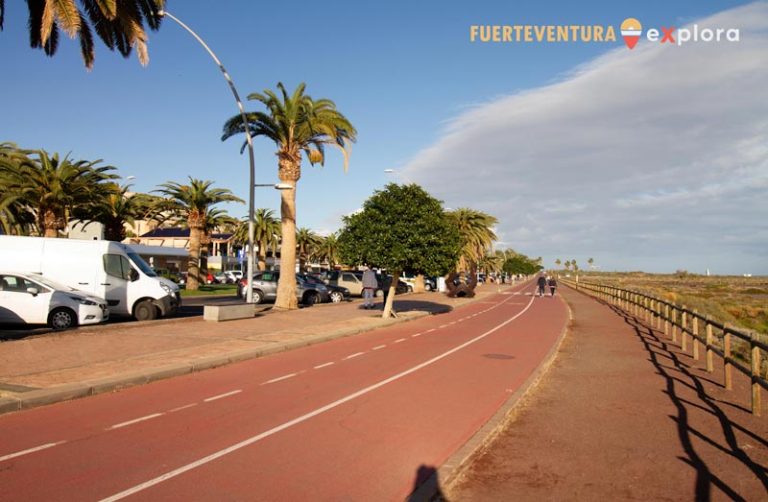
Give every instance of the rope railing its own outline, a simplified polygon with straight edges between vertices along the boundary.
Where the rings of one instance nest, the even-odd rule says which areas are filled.
[[[686,353],[690,352],[694,360],[699,360],[703,349],[708,373],[714,372],[714,355],[719,356],[723,361],[724,385],[727,390],[733,390],[733,368],[751,379],[751,393],[752,413],[757,416],[761,416],[761,387],[768,390],[768,371],[763,378],[762,371],[762,362],[768,351],[768,344],[762,341],[759,333],[749,330],[738,328],[726,323],[722,323],[688,308],[641,292],[604,284],[572,281],[565,279],[563,283],[573,288],[596,297],[621,309],[644,321],[652,328],[660,330],[675,343],[679,341],[681,350]],[[733,338],[749,344],[748,366],[733,356]]]

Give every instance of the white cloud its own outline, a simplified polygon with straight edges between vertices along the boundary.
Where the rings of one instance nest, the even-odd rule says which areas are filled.
[[[742,34],[738,43],[688,43],[681,47],[641,41],[633,52],[621,47],[576,69],[560,82],[497,99],[467,111],[450,122],[439,140],[413,157],[402,170],[402,178],[419,183],[451,207],[468,206],[499,216],[499,238],[516,249],[548,260],[592,257],[605,268],[663,270],[682,268],[738,273],[745,271],[768,273],[768,242],[763,222],[768,213],[768,4],[762,1],[695,21],[699,27],[739,27]]]

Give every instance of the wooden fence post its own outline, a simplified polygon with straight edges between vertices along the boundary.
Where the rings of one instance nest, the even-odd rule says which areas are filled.
[[[688,339],[686,331],[687,327],[687,314],[686,309],[687,307],[683,304],[681,312],[681,349],[683,352],[687,352],[687,347]]]
[[[751,369],[752,391],[752,413],[756,416],[761,416],[761,391],[759,382],[761,366],[761,355],[760,348],[757,343],[758,339],[757,333],[750,333],[751,357]]]
[[[723,330],[724,356],[724,376],[725,388],[728,390],[732,390],[732,368],[731,339],[731,335],[728,331],[728,326],[726,323]]]
[[[707,316],[705,328],[706,336],[706,359],[707,371],[711,373],[714,371],[714,365],[713,358],[714,354],[713,347],[713,332],[712,325],[708,316]]]
[[[673,306],[672,311],[671,324],[672,336],[672,340],[675,344],[677,341],[677,327],[678,311],[676,307],[677,306]]]
[[[664,308],[664,333],[665,337],[669,337],[669,318],[670,312],[669,305],[665,303]]]
[[[700,341],[699,343],[698,317],[698,313],[694,309],[692,317],[692,329],[693,333],[692,337],[693,341],[693,356],[694,360],[699,361],[699,349]]]

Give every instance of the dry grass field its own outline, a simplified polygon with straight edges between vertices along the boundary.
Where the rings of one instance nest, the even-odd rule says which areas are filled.
[[[728,324],[747,333],[751,331],[760,333],[760,340],[768,344],[768,277],[712,276],[695,275],[683,272],[672,274],[651,274],[640,272],[616,273],[580,273],[580,281],[610,285],[640,292],[666,300],[688,308],[722,323]],[[735,339],[733,349],[735,356],[745,362],[749,360],[749,344]],[[768,367],[765,353],[762,367]],[[717,339],[716,344],[720,345],[721,340]]]

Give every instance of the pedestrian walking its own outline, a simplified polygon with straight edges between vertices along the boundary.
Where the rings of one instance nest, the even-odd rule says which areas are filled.
[[[544,296],[547,283],[547,279],[545,275],[546,274],[541,273],[537,281],[537,295],[540,296]]]
[[[554,297],[557,286],[557,282],[554,276],[553,276],[548,279],[547,284],[550,289],[551,295],[551,297]]]
[[[375,272],[368,265],[363,273],[362,279],[363,293],[363,309],[369,309],[374,308],[373,299],[375,292],[379,287]]]

